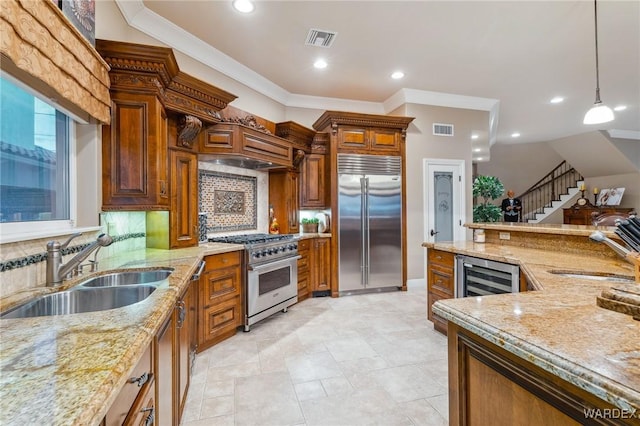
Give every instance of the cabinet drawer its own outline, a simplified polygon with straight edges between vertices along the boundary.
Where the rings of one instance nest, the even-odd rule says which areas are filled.
[[[146,392],[140,395],[134,406],[133,406],[129,417],[125,420],[124,426],[145,426],[153,423],[152,420],[156,418],[155,396],[153,387],[149,387]]]
[[[201,287],[202,306],[206,309],[224,299],[235,296],[239,296],[241,291],[241,285],[240,268],[236,266],[207,272],[202,276]]]
[[[451,268],[441,266],[437,264],[433,264],[429,266],[428,281],[428,291],[438,293],[444,296],[454,297],[455,292],[455,280]]]
[[[309,266],[309,257],[308,253],[304,255],[300,255],[303,256],[297,261],[298,271],[300,275],[301,271],[308,270]]]
[[[139,394],[146,392],[153,382],[151,355],[151,344],[146,350],[143,356],[129,376],[129,378],[116,398],[106,415],[104,421],[105,426],[118,425],[122,425],[127,418]]]
[[[203,322],[201,331],[203,340],[208,340],[218,335],[230,330],[236,330],[234,329],[242,324],[242,312],[241,301],[239,297],[236,297],[206,309],[203,316]]]
[[[205,258],[206,266],[204,271],[209,271],[217,269],[224,268],[235,265],[240,265],[241,259],[242,251],[235,251],[226,253],[207,256]]]
[[[310,239],[304,239],[298,241],[298,252],[304,251],[306,250],[307,252],[310,248]]]
[[[446,267],[450,267],[453,271],[454,261],[455,257],[453,253],[439,250],[428,249],[428,258],[429,264],[438,264]]]
[[[304,272],[306,273],[298,273],[298,292],[304,291],[304,292],[308,291],[309,285],[309,272]]]

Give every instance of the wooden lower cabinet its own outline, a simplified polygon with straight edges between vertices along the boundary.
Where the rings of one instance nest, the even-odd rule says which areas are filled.
[[[313,247],[311,259],[311,270],[313,275],[312,286],[312,292],[323,292],[330,291],[330,238],[317,238],[313,240]]]
[[[235,334],[238,328],[244,324],[244,317],[242,293],[242,251],[213,255],[205,257],[206,267],[199,283],[198,308],[198,351],[206,349]]]
[[[455,257],[453,253],[432,249],[428,249],[427,284],[427,313],[428,319],[434,323],[434,329],[446,335],[447,333],[447,321],[432,312],[432,304],[438,300],[447,299],[455,297],[454,263]]]
[[[301,257],[298,261],[298,302],[299,302],[313,295],[317,292],[326,292],[330,290],[330,238],[306,238],[298,241],[298,253]]]
[[[177,372],[176,377],[177,419],[181,419],[186,401],[187,394],[190,383],[191,369],[194,360],[196,349],[196,335],[197,317],[196,313],[197,293],[198,289],[197,282],[191,282],[177,303],[176,320],[176,334],[175,338],[176,348],[174,353],[177,358],[174,363]]]
[[[164,426],[167,425],[175,425],[174,390],[174,340],[175,316],[173,312],[155,337],[155,366],[156,388],[156,400],[157,404],[156,417],[156,424]]]
[[[298,255],[302,257],[297,261],[298,271],[298,302],[301,302],[311,296],[312,286],[311,288],[310,271],[310,250],[312,239],[303,239],[298,242]]]
[[[155,392],[154,372],[152,366],[152,347],[150,344],[144,354],[132,372],[129,379],[125,384],[109,409],[102,423],[103,426],[109,426],[132,425],[140,424],[139,419],[146,419],[148,415],[155,415],[155,406],[154,402]]]
[[[589,424],[616,425],[637,424],[637,418],[587,418],[584,413],[607,410],[619,414],[621,410],[570,383],[474,334],[449,322],[448,327],[449,409],[449,425],[478,425],[509,426],[514,425],[545,426],[549,425],[562,426]]]

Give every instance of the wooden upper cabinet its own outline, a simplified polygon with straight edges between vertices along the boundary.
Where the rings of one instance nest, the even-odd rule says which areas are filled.
[[[402,144],[407,128],[413,119],[413,117],[389,116],[333,111],[326,111],[313,125],[314,129],[323,132],[329,132],[336,141],[337,151],[341,152],[365,154],[398,155],[403,153]]]
[[[298,215],[299,205],[299,176],[298,172],[290,170],[274,170],[269,172],[269,202],[273,209],[275,217],[280,227],[279,232],[284,234],[287,233],[299,233],[299,219]]]
[[[363,128],[356,128],[344,126],[338,129],[338,148],[342,150],[356,149],[357,150],[364,150],[368,149],[367,130]]]
[[[301,195],[300,200],[300,208],[305,209],[323,209],[327,207],[327,188],[326,184],[327,174],[326,166],[327,166],[326,156],[322,154],[309,154],[303,158],[301,169],[300,190]]]
[[[221,154],[226,156],[245,157],[270,163],[277,166],[292,167],[293,161],[293,151],[291,143],[279,137],[259,131],[255,129],[235,123],[219,123],[206,129],[200,140],[199,152],[205,156],[216,156]]]
[[[375,129],[353,128],[348,126],[338,127],[338,148],[342,151],[355,151],[359,152],[366,151],[381,151],[395,153],[400,152],[401,134],[397,129]]]
[[[124,94],[117,92],[112,94],[112,121],[110,126],[103,126],[102,154],[103,172],[103,210],[138,209],[167,209],[169,204],[168,184],[167,179],[168,171],[166,138],[167,140],[167,117],[161,104],[155,96],[140,94]]]
[[[198,161],[197,154],[173,149],[170,152],[171,174],[171,201],[170,224],[170,248],[177,248],[190,247],[198,244],[199,237],[198,226]]]

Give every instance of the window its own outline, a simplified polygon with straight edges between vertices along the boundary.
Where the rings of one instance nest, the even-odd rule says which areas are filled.
[[[70,175],[69,171],[70,147],[69,129],[71,120],[68,116],[41,100],[4,77],[0,77],[0,222],[7,223],[70,220]]]

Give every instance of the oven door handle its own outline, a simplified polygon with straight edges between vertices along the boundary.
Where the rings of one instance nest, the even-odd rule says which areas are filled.
[[[284,259],[255,266],[250,265],[248,266],[248,270],[255,271],[259,271],[266,268],[270,268],[279,264],[284,263],[289,263],[293,260],[297,260],[303,257],[299,255],[298,256],[288,257]]]

